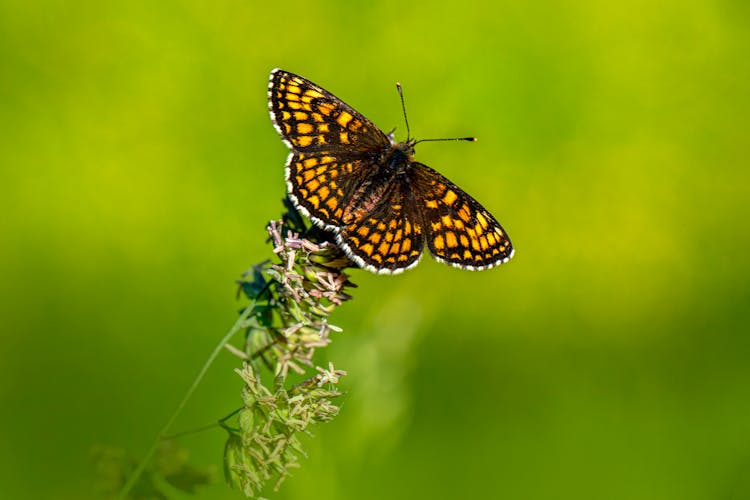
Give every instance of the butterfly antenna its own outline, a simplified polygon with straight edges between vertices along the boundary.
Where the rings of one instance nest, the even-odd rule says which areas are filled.
[[[474,137],[463,137],[461,138],[448,138],[426,139],[422,139],[415,142],[415,144],[417,144],[423,142],[447,141],[465,141],[476,142],[478,138]]]
[[[406,126],[407,132],[407,142],[410,138],[410,130],[406,112],[405,103],[402,89],[401,85],[398,81],[396,84],[398,92],[400,97],[402,108],[404,118]]]
[[[415,145],[421,142],[451,141],[465,141],[476,142],[478,138],[474,137],[464,137],[460,138],[449,138],[427,139],[422,139],[414,142]],[[407,130],[407,143],[410,138],[410,130],[406,112],[405,103],[402,89],[401,84],[397,82],[396,84],[400,97],[402,108],[404,118]]]

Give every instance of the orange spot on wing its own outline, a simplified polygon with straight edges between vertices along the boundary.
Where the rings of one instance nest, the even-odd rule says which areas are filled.
[[[307,134],[313,131],[313,125],[309,123],[302,122],[296,124],[297,133],[303,134]]]
[[[488,225],[488,222],[484,215],[480,212],[478,213],[477,213],[476,217],[479,223],[483,229],[487,229]]]
[[[446,243],[449,248],[454,248],[458,246],[458,242],[456,236],[456,234],[451,231],[447,231],[445,235]]]
[[[445,243],[444,239],[442,235],[439,234],[434,237],[433,244],[436,250],[443,250],[445,247]]]
[[[456,201],[457,197],[457,196],[453,191],[449,190],[447,190],[443,198],[443,200],[447,205],[452,206],[455,201]]]
[[[330,116],[330,115],[334,108],[334,105],[329,103],[321,103],[317,105],[318,112],[319,110],[321,114],[328,116]]]
[[[343,127],[346,127],[349,122],[353,119],[353,116],[349,113],[345,111],[343,111],[336,117],[336,121]]]
[[[470,222],[471,214],[469,207],[465,204],[463,204],[457,213],[460,218],[466,223]]]

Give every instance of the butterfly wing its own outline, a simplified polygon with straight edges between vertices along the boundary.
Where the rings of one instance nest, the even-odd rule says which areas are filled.
[[[343,219],[348,203],[356,189],[363,184],[371,172],[372,166],[362,159],[340,159],[341,155],[336,155],[326,151],[309,153],[291,152],[287,161],[286,176],[288,193],[298,209],[311,219],[315,224],[326,229],[335,231],[344,225]]]
[[[414,210],[414,194],[405,179],[396,177],[387,182],[369,179],[364,182],[353,196],[350,204],[345,212],[344,226],[337,236],[337,242],[350,258],[361,267],[375,273],[384,274],[396,274],[415,266],[420,260],[424,244],[423,228]]]
[[[512,257],[514,250],[506,232],[491,214],[477,201],[443,176],[424,164],[412,162],[410,172],[410,178],[415,190],[422,194],[416,205],[421,213],[428,247],[435,260],[463,269],[472,270],[487,269],[506,262]]]
[[[389,138],[365,117],[334,95],[303,77],[275,68],[270,74],[269,91],[269,112],[275,128],[291,151],[286,164],[286,178],[288,194],[297,207],[317,225],[329,230],[338,230],[343,224],[342,220],[346,201],[373,169],[373,161],[383,149],[390,146]]]
[[[364,152],[378,151],[390,145],[388,137],[363,115],[329,92],[303,77],[275,68],[271,73],[268,92],[269,100],[269,113],[276,129],[288,147],[293,151],[306,153],[315,152],[324,152],[349,156]]]

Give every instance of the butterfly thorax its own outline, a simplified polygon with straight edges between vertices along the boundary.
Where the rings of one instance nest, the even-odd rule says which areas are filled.
[[[385,152],[382,162],[390,173],[397,174],[404,173],[407,169],[412,160],[414,152],[414,147],[415,141],[412,139],[406,141],[392,144]]]

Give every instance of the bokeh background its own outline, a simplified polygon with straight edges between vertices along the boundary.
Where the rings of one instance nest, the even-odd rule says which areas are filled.
[[[337,311],[332,321],[345,329],[326,354],[350,374],[341,417],[318,429],[301,468],[272,499],[482,498],[515,499],[750,499],[750,347],[748,117],[750,113],[750,3],[738,0],[462,2],[200,1],[27,2],[3,0],[0,4],[0,455],[0,498],[94,498],[91,445],[107,443],[141,455],[172,411],[210,350],[236,318],[235,280],[246,267],[270,256],[263,225],[281,212],[285,150],[269,121],[266,102],[267,73],[276,66],[302,74],[334,92],[386,129],[405,135],[394,82],[404,85],[413,135],[421,138],[476,135],[479,142],[420,144],[417,157],[465,188],[498,217],[518,248],[512,263],[483,273],[463,272],[425,259],[414,271],[391,278],[354,270],[355,299]],[[215,365],[174,429],[193,428],[240,406],[236,360],[225,354]],[[220,464],[224,434],[218,429],[183,439],[196,465]],[[219,480],[201,491],[200,498],[239,499]]]

